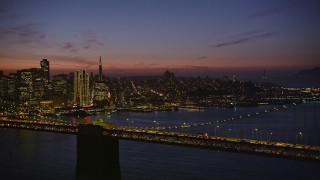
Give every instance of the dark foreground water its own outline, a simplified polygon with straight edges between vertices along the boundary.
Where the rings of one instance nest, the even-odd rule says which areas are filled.
[[[254,155],[241,154],[201,149],[137,142],[120,140],[120,163],[122,179],[316,179],[320,179],[320,163],[265,157]],[[0,179],[75,179],[76,161],[76,136],[37,132],[22,130],[0,129]],[[212,135],[237,136],[258,139],[267,139],[307,144],[319,145],[320,139],[320,104],[303,104],[286,109],[255,117],[244,118],[240,120],[227,123],[221,123],[217,125],[204,126],[182,130],[176,129],[175,130],[191,132],[207,132]],[[141,113],[117,113],[110,116],[104,115],[99,115],[89,118],[93,120],[104,120],[125,126],[129,125],[139,127],[176,125],[206,122],[228,118],[240,115],[254,113],[275,107],[271,106],[261,106],[257,107],[230,109],[217,109],[211,108],[201,112],[181,111],[177,112]],[[75,120],[64,116],[65,120]],[[298,132],[302,132],[303,136],[298,136]],[[272,137],[269,132],[273,132]]]

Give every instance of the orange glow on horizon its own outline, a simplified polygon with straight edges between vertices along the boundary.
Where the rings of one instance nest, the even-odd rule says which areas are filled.
[[[317,65],[316,61],[305,62],[296,60],[299,58],[282,61],[278,60],[276,64],[263,59],[259,59],[259,61],[255,61],[255,59],[229,58],[210,58],[202,60],[194,60],[189,57],[183,58],[170,58],[168,57],[162,60],[146,60],[142,59],[138,61],[134,61],[129,59],[115,60],[112,58],[106,56],[102,56],[103,70],[109,73],[142,73],[151,74],[164,72],[164,70],[193,72],[197,71],[201,74],[201,71],[237,71],[269,69],[273,69],[277,70],[284,69],[296,69],[316,67]],[[83,58],[64,56],[51,56],[41,58],[39,55],[35,56],[25,57],[20,56],[14,57],[0,57],[0,70],[2,70],[6,73],[15,72],[20,69],[39,68],[41,59],[48,59],[50,63],[50,69],[53,74],[66,73],[73,72],[77,70],[85,69],[91,72],[97,72],[98,68],[98,58],[93,58],[89,57]]]

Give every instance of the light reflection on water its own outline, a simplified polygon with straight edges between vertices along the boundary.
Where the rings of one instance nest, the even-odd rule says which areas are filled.
[[[201,149],[120,140],[120,162],[122,179],[320,179],[318,171],[320,168],[319,164],[314,163],[234,153],[213,151]],[[76,136],[9,129],[0,129],[0,163],[1,179],[74,179],[76,163]],[[199,126],[194,128],[174,129],[174,131],[195,132],[207,132],[211,135],[251,137],[285,141],[301,142],[319,145],[320,127],[320,104],[304,104],[298,106],[254,117],[219,124],[219,129],[217,125]],[[123,126],[143,127],[152,126],[177,126],[185,123],[189,124],[206,122],[239,116],[244,114],[253,113],[278,106],[260,106],[258,107],[242,107],[227,109],[207,108],[201,112],[191,112],[187,111],[143,113],[118,112],[110,115],[104,114],[98,114],[94,116],[82,117],[62,117],[66,121],[75,123],[78,122],[87,123],[101,120]],[[294,137],[296,132],[303,132],[302,140]],[[267,138],[265,133],[273,131],[273,136]],[[258,132],[251,133],[256,128]]]
[[[159,128],[166,127],[166,131],[171,131],[193,133],[208,133],[208,135],[217,136],[237,137],[241,138],[274,141],[303,144],[316,145],[320,145],[320,115],[320,103],[312,103],[310,104],[302,104],[295,106],[292,105],[285,108],[279,105],[268,105],[253,107],[219,108],[207,108],[203,111],[189,111],[185,110],[175,111],[153,112],[149,113],[127,112],[119,112],[109,115],[106,113],[101,113],[93,116],[81,117],[61,117],[66,121],[74,123],[84,123],[105,122],[111,123],[121,127],[144,128]],[[215,124],[203,125],[209,122],[223,121],[224,120],[231,120],[224,122]],[[185,125],[196,126],[191,128],[178,128]],[[273,110],[275,108],[280,110],[266,113],[265,110]]]

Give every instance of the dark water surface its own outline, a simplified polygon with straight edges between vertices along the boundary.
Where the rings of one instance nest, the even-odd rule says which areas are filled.
[[[260,156],[183,147],[121,140],[120,145],[120,163],[122,179],[316,179],[320,179],[320,163],[266,157]],[[76,161],[76,136],[23,130],[5,129],[0,129],[0,179],[75,179]],[[176,131],[193,132],[207,132],[211,135],[234,136],[258,139],[266,139],[316,145],[320,145],[320,104],[303,104],[286,109],[253,117],[244,118],[240,120],[223,123],[216,125],[203,126],[186,129],[173,129]],[[100,120],[112,122],[118,125],[144,127],[149,126],[178,126],[182,124],[204,123],[257,112],[278,106],[262,106],[231,109],[221,109],[209,108],[199,112],[181,111],[175,112],[141,113],[119,113],[108,115],[104,114],[90,117],[91,121]],[[64,116],[65,120],[75,120]],[[302,131],[303,136],[296,136]],[[272,131],[272,136],[268,135]]]

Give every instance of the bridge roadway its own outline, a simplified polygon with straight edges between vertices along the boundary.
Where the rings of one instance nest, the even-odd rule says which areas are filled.
[[[117,139],[140,141],[146,142],[184,146],[219,150],[224,151],[228,151],[242,153],[264,155],[264,156],[279,157],[293,159],[310,160],[320,162],[320,146],[311,146],[305,145],[276,142],[244,139],[213,136],[175,132],[166,132],[154,130],[142,129],[136,129],[116,127],[104,127],[102,135],[104,136],[113,137]],[[29,130],[47,132],[66,134],[72,134],[77,135],[79,132],[79,126],[84,127],[97,126],[95,125],[89,125],[81,124],[78,126],[70,124],[35,121],[7,120],[0,120],[0,127],[5,128],[25,129]]]

